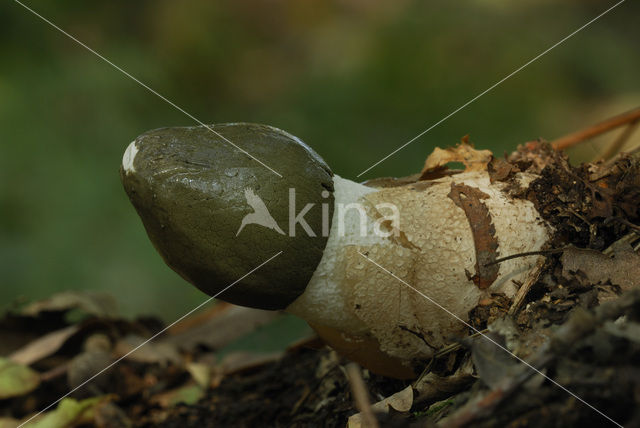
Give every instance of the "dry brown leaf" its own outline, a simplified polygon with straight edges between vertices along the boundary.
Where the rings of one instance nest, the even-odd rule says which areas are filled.
[[[216,371],[223,373],[226,375],[237,373],[242,371],[259,367],[279,360],[282,356],[284,352],[260,353],[251,353],[243,351],[237,351],[229,354],[225,356],[216,368]]]
[[[211,319],[219,316],[234,306],[233,305],[223,301],[216,301],[215,304],[206,307],[187,317],[180,322],[169,327],[167,331],[168,335],[175,335],[192,329],[206,322]]]
[[[640,286],[640,256],[628,245],[618,245],[614,247],[613,258],[598,251],[571,247],[564,251],[561,260],[563,268],[563,275],[567,277],[578,272],[582,272],[591,284],[605,284],[609,283],[619,286],[621,292]],[[612,300],[613,296],[603,292],[598,300]]]
[[[110,295],[105,293],[90,291],[69,291],[56,294],[47,299],[35,302],[25,307],[21,312],[23,315],[32,316],[36,316],[43,312],[65,312],[72,309],[79,309],[89,314],[104,317],[111,317],[115,316],[117,312],[115,299]]]
[[[205,345],[213,349],[218,349],[228,344],[238,338],[254,330],[258,327],[267,323],[279,316],[279,312],[261,310],[231,305],[211,318],[209,318],[187,330],[181,331],[164,339],[163,342],[170,343],[183,350],[190,351],[199,345]],[[233,325],[233,329],[228,327]]]
[[[124,411],[114,403],[110,402],[101,402],[93,409],[95,428],[129,428],[133,426],[132,422]]]
[[[398,412],[408,412],[411,408],[413,404],[413,390],[412,386],[409,386],[404,389],[376,403],[371,406],[372,411],[376,413],[389,413],[390,408],[392,408]],[[359,428],[363,427],[362,415],[360,412],[349,417],[348,422],[348,428]]]
[[[432,372],[428,373],[417,380],[414,384],[417,393],[416,402],[433,401],[451,396],[463,389],[475,379],[473,375],[473,365],[469,359],[463,365],[456,370],[456,372],[449,376],[440,376]]]
[[[20,425],[20,421],[16,419],[7,417],[0,417],[0,428],[14,428]]]
[[[172,343],[168,343],[164,341],[148,342],[139,348],[134,352],[127,356],[126,359],[138,362],[152,364],[152,363],[165,364],[170,363],[181,364],[182,358],[176,348]],[[142,344],[146,339],[138,336],[130,335],[117,342],[114,351],[117,356],[123,356]]]
[[[208,388],[210,384],[212,376],[212,370],[210,366],[206,364],[190,362],[186,364],[185,369],[190,373],[192,377],[198,385],[204,389]]]
[[[49,333],[33,341],[14,352],[8,357],[13,361],[25,365],[29,365],[53,354],[72,336],[79,330],[78,325],[74,325]]]
[[[466,272],[469,279],[471,279],[478,288],[483,290],[491,286],[498,276],[500,266],[494,263],[498,255],[498,240],[490,211],[482,200],[490,198],[487,194],[476,188],[462,184],[452,184],[448,197],[465,212],[473,235],[476,254],[476,260],[475,273]]]
[[[522,370],[521,365],[518,361],[505,351],[507,345],[503,336],[492,331],[486,334],[485,337],[489,337],[490,341],[483,337],[473,341],[472,346],[472,360],[476,369],[479,378],[491,389],[497,389],[504,383],[505,379],[510,377]],[[496,346],[498,342],[503,348]]]
[[[491,160],[493,156],[491,151],[487,150],[476,150],[469,144],[463,142],[457,146],[444,149],[436,147],[426,160],[421,173],[421,178],[427,176],[431,173],[443,170],[448,162],[459,162],[463,163],[467,172],[474,171],[483,171],[487,170],[487,165]]]

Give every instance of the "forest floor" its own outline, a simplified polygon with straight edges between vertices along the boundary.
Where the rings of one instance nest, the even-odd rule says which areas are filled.
[[[23,426],[46,428],[85,426],[111,427],[296,426],[589,426],[640,426],[640,185],[640,164],[634,155],[620,155],[613,161],[571,166],[563,155],[542,142],[531,142],[506,158],[492,158],[487,167],[493,180],[508,182],[518,170],[539,175],[526,193],[513,196],[530,199],[556,231],[553,243],[512,300],[498,294],[484,300],[469,314],[469,337],[458,339],[424,363],[425,370],[418,380],[402,381],[379,376],[350,364],[311,336],[274,353],[231,352],[221,356],[218,351],[237,339],[283,315],[218,303],[182,321],[139,348],[165,326],[153,317],[130,320],[118,316],[109,297],[92,293],[64,293],[12,309],[0,319],[0,387],[0,428]]]

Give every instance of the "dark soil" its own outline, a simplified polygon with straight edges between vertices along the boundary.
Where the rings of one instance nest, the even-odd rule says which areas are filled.
[[[347,418],[355,412],[348,381],[338,361],[321,377],[315,376],[322,359],[329,359],[329,350],[300,349],[292,350],[276,363],[225,378],[220,385],[209,393],[205,398],[195,405],[178,405],[159,426],[169,428],[200,427],[208,424],[212,426],[224,426],[253,427],[266,425],[280,427],[343,426]],[[374,396],[386,397],[407,386],[403,382],[373,375],[366,383]],[[141,426],[154,426],[154,424],[144,424]]]

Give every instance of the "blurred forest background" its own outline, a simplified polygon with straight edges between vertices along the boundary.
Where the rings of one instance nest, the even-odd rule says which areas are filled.
[[[28,5],[206,123],[245,121],[271,124],[301,137],[326,159],[336,173],[351,178],[615,3],[602,1],[469,1],[275,0],[209,1],[205,0],[83,1],[61,2],[28,1]],[[159,314],[169,321],[202,301],[206,297],[167,268],[151,245],[120,184],[118,171],[124,149],[138,134],[156,127],[194,125],[191,120],[10,0],[0,5],[0,310],[21,301],[46,297],[61,290],[100,290],[115,295],[124,314]],[[640,3],[628,1],[362,177],[401,176],[416,172],[435,145],[452,145],[467,133],[478,148],[489,148],[500,154],[538,136],[551,139],[640,105]],[[598,141],[582,146],[580,157],[587,159],[598,151]]]

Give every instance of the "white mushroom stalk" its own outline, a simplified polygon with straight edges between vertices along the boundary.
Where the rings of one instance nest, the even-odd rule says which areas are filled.
[[[494,293],[501,293],[511,299],[539,256],[521,257],[486,266],[498,257],[540,250],[549,241],[550,229],[541,218],[531,202],[514,198],[507,194],[504,183],[491,184],[487,171],[476,171],[394,187],[375,189],[334,176],[336,206],[330,235],[323,257],[305,291],[287,310],[306,320],[337,348],[363,359],[378,360],[380,352],[408,364],[413,359],[425,359],[457,337],[463,337],[468,328],[454,317],[364,258],[362,253],[462,319],[467,320],[469,311]],[[397,206],[399,225],[389,224],[391,234],[387,237],[380,237],[374,226],[389,213],[375,207]],[[366,215],[365,219],[353,208],[345,214],[340,206],[362,206]],[[521,174],[520,183],[528,183],[532,176]],[[366,223],[366,236],[361,235],[361,219]],[[344,223],[344,233],[338,231]]]

